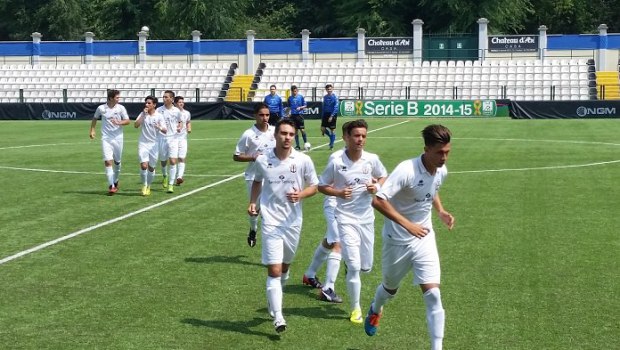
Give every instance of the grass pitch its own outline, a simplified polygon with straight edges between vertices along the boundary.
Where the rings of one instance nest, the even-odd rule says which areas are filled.
[[[277,336],[266,312],[265,269],[260,263],[260,243],[253,249],[247,247],[247,197],[242,174],[245,164],[231,161],[236,141],[252,121],[193,121],[185,183],[170,195],[156,185],[150,197],[141,197],[137,157],[137,130],[126,126],[121,189],[114,197],[107,196],[99,140],[88,140],[89,122],[3,121],[0,130],[2,192],[0,214],[0,348],[7,349],[396,349],[429,347],[421,292],[406,279],[396,298],[387,305],[377,336],[370,338],[348,320],[348,299],[342,269],[335,289],[346,299],[340,306],[316,301],[315,292],[301,285],[302,276],[325,229],[321,194],[304,202],[304,224],[300,246],[284,296],[284,312],[290,329]],[[619,275],[620,151],[617,120],[399,119],[371,119],[367,149],[378,154],[390,172],[402,159],[417,156],[423,148],[419,132],[428,123],[442,123],[453,130],[452,152],[448,162],[449,176],[440,193],[445,207],[456,216],[456,227],[450,232],[435,221],[442,266],[442,296],[447,315],[445,349],[612,349],[620,345],[620,279]],[[374,271],[362,275],[362,306],[365,312],[380,280],[381,214],[377,214]],[[319,132],[318,121],[306,121],[313,149],[310,153],[320,174],[329,153]]]

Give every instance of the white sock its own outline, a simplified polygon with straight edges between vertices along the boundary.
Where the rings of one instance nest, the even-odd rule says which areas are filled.
[[[331,251],[327,257],[326,272],[326,277],[324,285],[325,290],[326,289],[330,288],[335,291],[334,285],[339,271],[341,259],[341,253]]]
[[[323,246],[322,240],[317,247],[314,253],[311,263],[306,271],[305,275],[312,278],[316,277],[316,273],[322,263],[326,260],[328,256],[331,251]]]
[[[169,169],[169,174],[168,179],[169,185],[173,185],[176,178],[177,166],[176,164],[170,164]]]
[[[266,284],[266,293],[268,301],[272,311],[273,311],[276,319],[283,317],[282,312],[282,289],[280,279],[280,277],[272,277],[268,276]]]
[[[121,170],[121,164],[120,162],[118,163],[114,163],[114,167],[113,165],[114,171],[114,181],[115,183],[119,181],[119,178]]]
[[[258,223],[258,216],[249,216],[250,227],[251,229],[252,230],[256,232],[257,231]]]
[[[148,174],[147,176],[148,170],[144,169],[145,170],[141,169],[140,172],[140,177],[141,181],[144,186],[148,185],[147,180]]]
[[[352,310],[357,309],[355,308],[360,308],[360,299],[361,287],[360,270],[348,269],[346,276],[346,285],[350,300],[350,305]]]
[[[185,169],[185,162],[180,162],[178,163],[177,174],[176,178],[183,178]]]
[[[280,278],[281,286],[283,289],[286,285],[289,278],[290,270],[285,273],[283,271]]]
[[[154,179],[155,175],[155,171],[154,170],[152,171],[148,171],[146,176],[147,186],[151,186],[152,183]]]
[[[440,289],[435,287],[430,289],[423,294],[423,296],[426,306],[426,315],[429,335],[430,337],[432,350],[442,350],[442,341],[444,336],[445,316],[445,312],[442,305],[441,298]]]
[[[375,313],[380,313],[383,307],[390,299],[394,298],[395,294],[391,294],[386,291],[382,283],[377,287],[374,299],[372,304],[372,308]]]
[[[105,167],[105,173],[107,180],[109,186],[112,186],[114,183],[114,171],[111,165],[110,167]]]

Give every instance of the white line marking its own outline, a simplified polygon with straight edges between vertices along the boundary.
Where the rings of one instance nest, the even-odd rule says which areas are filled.
[[[25,171],[38,172],[60,173],[69,174],[76,174],[97,175],[101,175],[105,172],[96,172],[74,171],[54,170],[44,169],[28,168],[14,167],[4,166],[0,166],[0,169]],[[234,174],[223,174],[219,175],[213,174],[185,174],[184,177],[222,177],[237,176]],[[125,176],[138,176],[141,174],[133,173],[129,173],[123,172],[122,174]]]
[[[517,168],[495,169],[476,170],[456,171],[450,171],[449,174],[462,174],[475,173],[498,172],[521,171],[546,170],[552,170],[572,168],[590,167],[592,166],[605,165],[609,164],[620,163],[620,160],[616,160],[612,161],[608,161],[591,163],[583,164],[570,165],[552,166],[539,167]]]
[[[43,249],[56,244],[94,230],[137,215],[149,210],[153,209],[189,196],[204,190],[235,179],[244,175],[242,173],[237,175],[233,176],[205,186],[193,190],[146,207],[138,210],[89,227],[72,233],[36,246],[7,257],[0,260],[0,265],[11,261],[26,255]]]

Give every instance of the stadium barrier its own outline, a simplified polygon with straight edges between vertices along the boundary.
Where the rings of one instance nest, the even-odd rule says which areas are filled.
[[[609,100],[603,101],[509,101],[510,116],[514,119],[575,119],[620,118],[620,101]]]
[[[88,120],[92,119],[96,109],[102,103],[2,103],[0,106],[0,120]],[[192,119],[210,120],[239,119],[254,119],[253,113],[254,103],[248,102],[216,102],[214,103],[186,103],[185,108],[192,113]],[[318,102],[309,102],[306,117],[308,119],[320,119],[322,115],[322,105]],[[144,110],[144,103],[123,103],[131,119],[134,120]]]

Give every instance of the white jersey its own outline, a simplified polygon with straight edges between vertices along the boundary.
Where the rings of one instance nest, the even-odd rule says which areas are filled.
[[[263,182],[262,190],[259,198],[263,225],[286,226],[302,226],[302,202],[290,203],[287,198],[286,194],[295,190],[300,191],[307,187],[318,185],[318,179],[313,162],[310,157],[303,153],[293,150],[287,159],[282,161],[275,154],[273,148],[265,154],[259,156],[256,161],[254,181]]]
[[[362,224],[374,222],[374,210],[371,205],[372,199],[372,195],[367,190],[367,184],[372,182],[374,178],[387,177],[387,171],[379,159],[377,155],[369,152],[363,151],[360,159],[355,162],[351,161],[344,151],[338,157],[334,157],[328,164],[321,176],[320,185],[330,185],[336,189],[343,189],[347,187],[352,187],[352,199],[347,199],[336,197],[337,203],[335,213],[339,224]]]
[[[156,111],[152,116],[148,114],[143,112],[138,118],[143,118],[143,121],[141,125],[141,133],[139,137],[139,143],[154,143],[157,141],[158,135],[162,134],[158,127],[162,127],[166,124],[162,115]]]
[[[389,176],[380,190],[377,196],[387,200],[396,210],[410,221],[432,230],[432,223],[431,216],[433,199],[447,176],[447,169],[445,165],[437,169],[435,175],[431,175],[426,169],[420,157],[415,158],[401,162]],[[385,217],[383,235],[384,242],[389,241],[395,244],[407,244],[417,238],[406,231],[403,227]]]
[[[253,155],[257,153],[262,153],[275,147],[275,138],[274,134],[275,130],[275,126],[269,125],[268,129],[265,133],[261,131],[254,125],[244,132],[238,141],[235,151],[235,155],[245,154],[246,155]],[[245,180],[251,181],[254,180],[255,166],[255,162],[249,162],[246,168],[245,175]]]
[[[160,138],[163,137],[167,138],[172,137],[177,134],[177,129],[180,118],[181,120],[181,115],[180,110],[176,107],[172,106],[171,108],[167,108],[163,105],[156,109],[158,113],[162,114],[164,119],[167,131],[166,135],[160,134]]]
[[[324,199],[323,205],[324,211],[325,213],[325,210],[331,211],[333,213],[334,209],[337,205],[337,197],[335,196],[330,196],[326,195]],[[345,151],[345,149],[341,149],[334,152],[330,155],[328,159],[328,163],[338,156],[339,158],[344,151]]]
[[[128,120],[129,118],[125,107],[117,103],[112,107],[110,108],[107,103],[98,106],[94,115],[94,119],[100,119],[102,123],[101,131],[102,139],[112,139],[123,136],[123,131],[122,126],[112,124],[112,120],[120,121],[121,120]]]
[[[182,127],[180,131],[176,135],[177,138],[182,139],[186,139],[188,134],[187,129],[187,125],[191,120],[191,115],[189,111],[185,110],[181,111],[179,109],[180,115],[180,122],[182,123]]]

